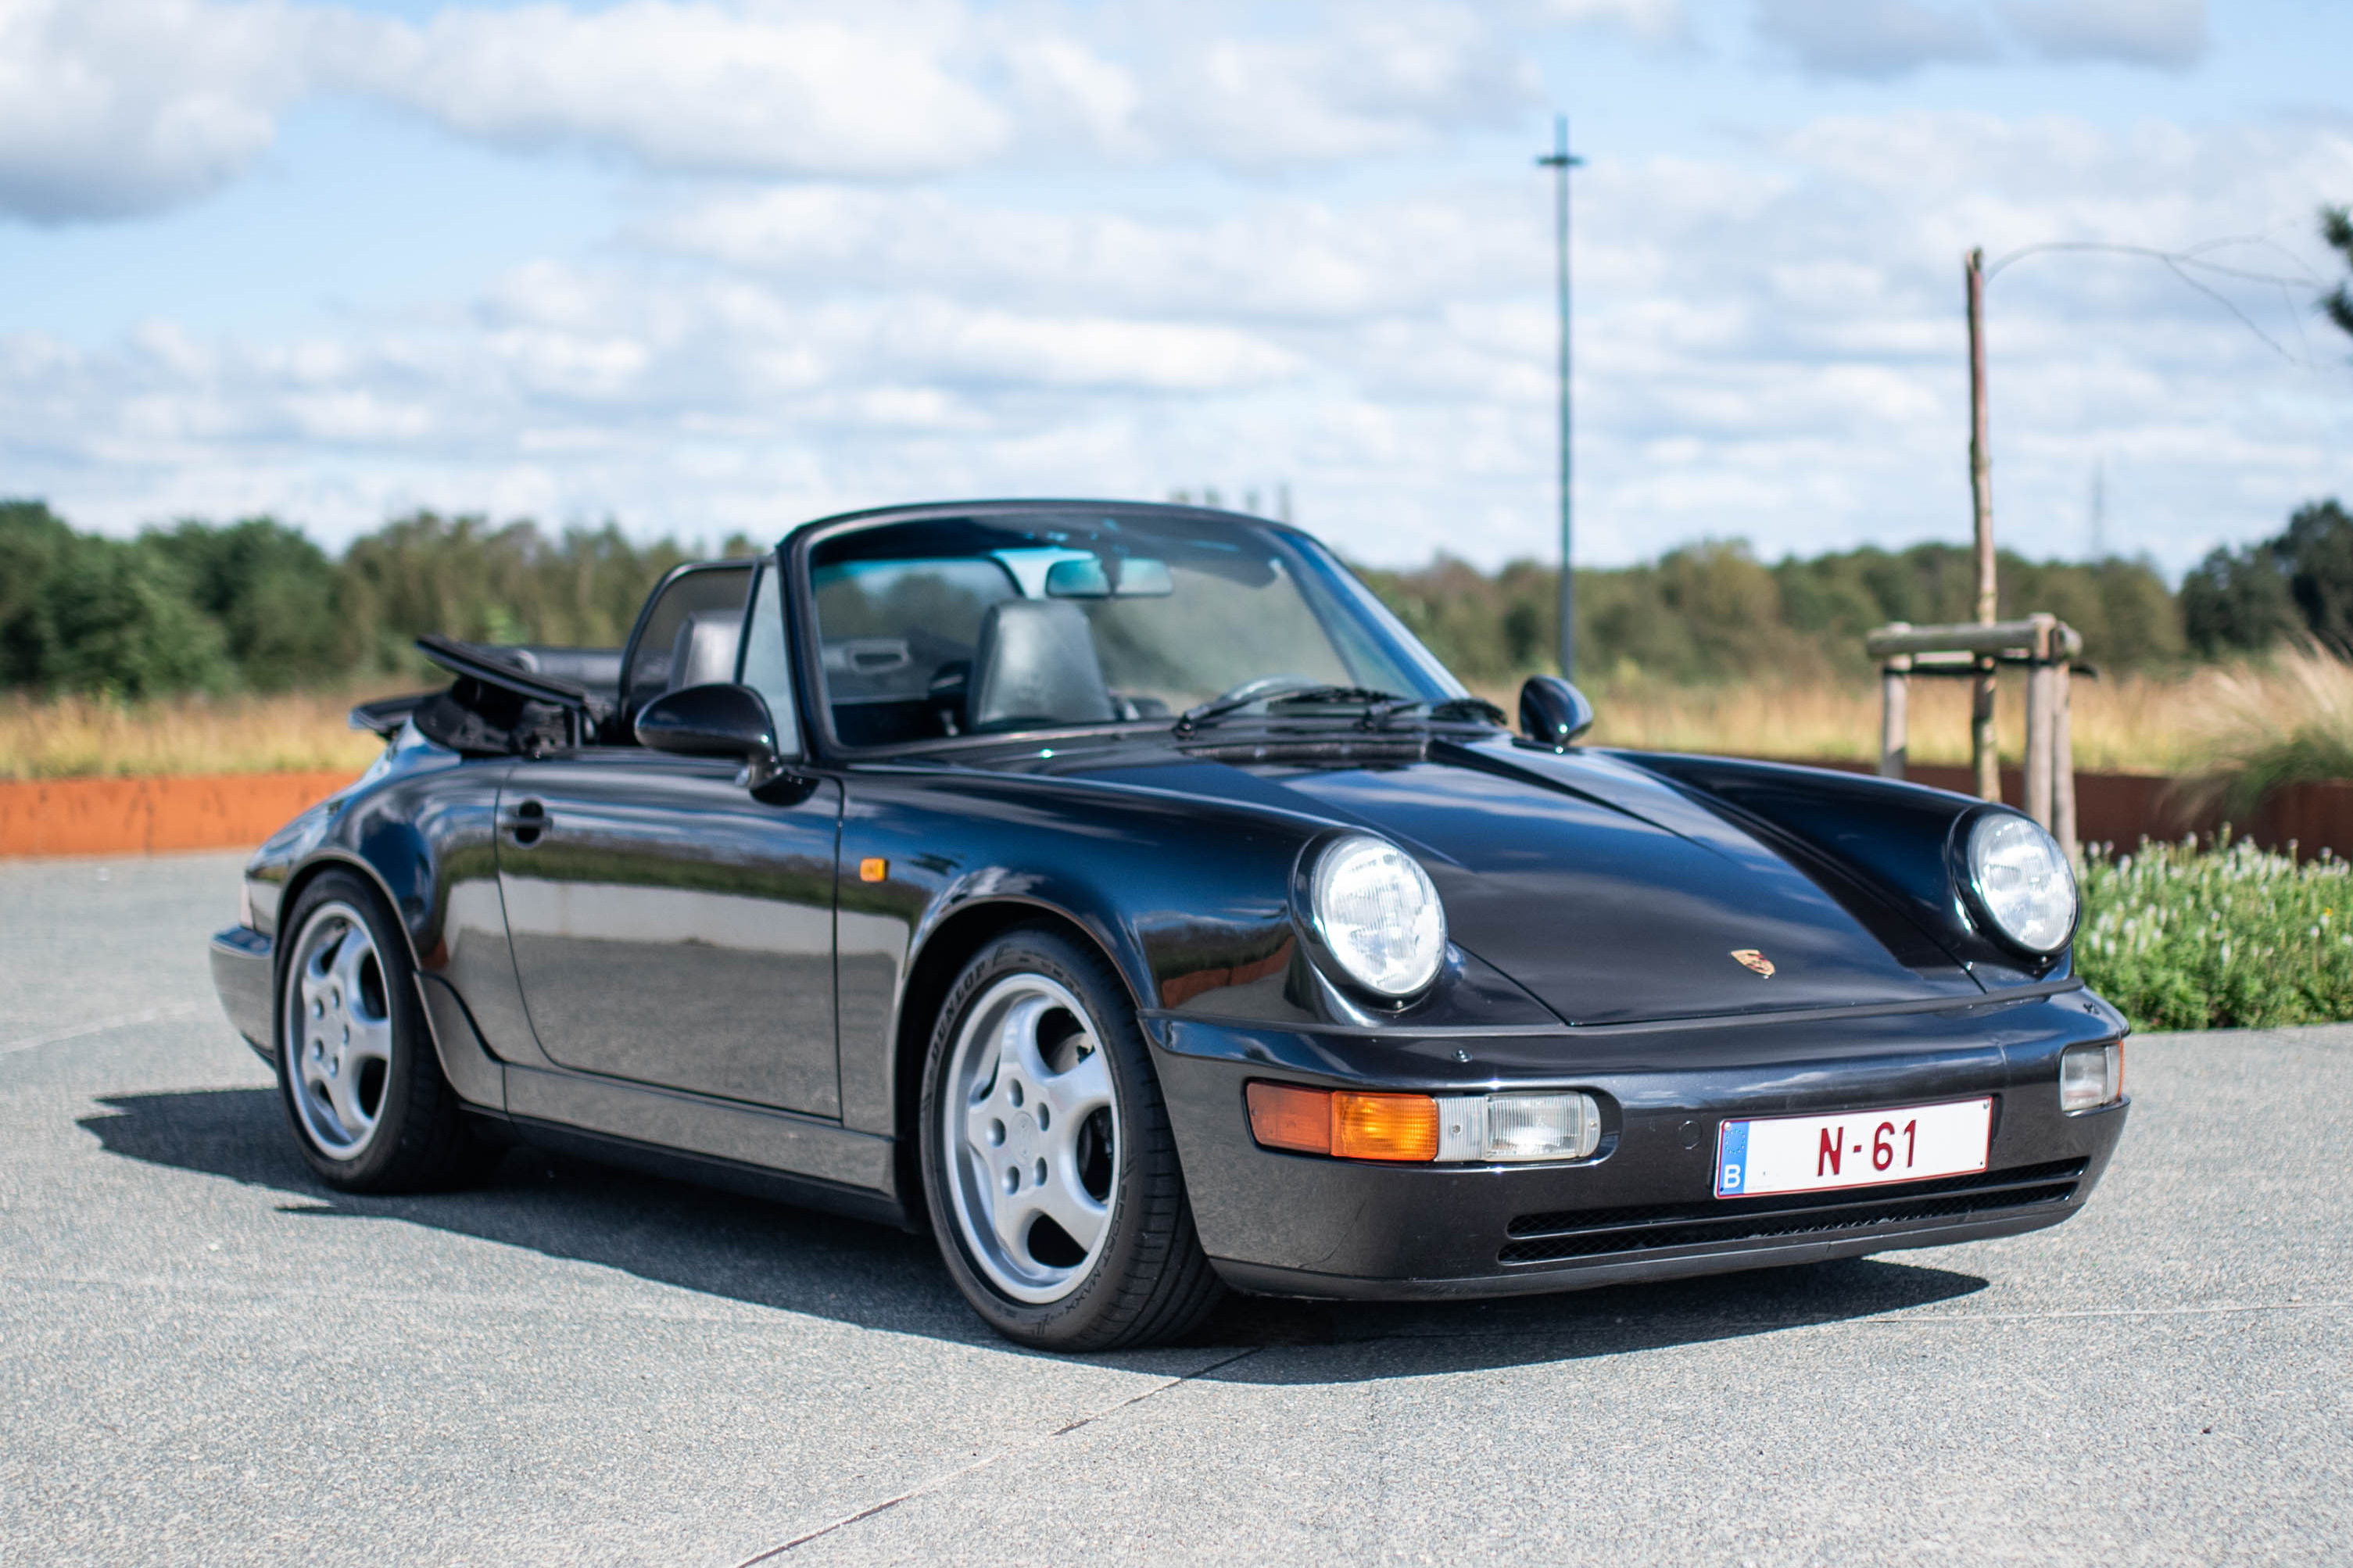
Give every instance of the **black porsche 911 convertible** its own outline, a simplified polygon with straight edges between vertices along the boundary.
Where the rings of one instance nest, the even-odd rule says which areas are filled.
[[[1326,551],[1294,528],[1204,509],[1093,502],[1008,501],[889,509],[806,524],[766,557],[684,565],[659,583],[619,652],[419,641],[453,683],[353,711],[388,743],[364,778],[288,824],[249,862],[241,923],[213,939],[212,967],[229,1018],[276,1068],[293,1133],[322,1180],[360,1192],[451,1185],[519,1140],[932,1231],[956,1284],[989,1324],[1031,1345],[1087,1350],[1166,1341],[1196,1327],[1224,1289],[1332,1298],[1477,1297],[1804,1262],[2020,1233],[2068,1218],[2098,1182],[2124,1125],[2122,1018],[2072,971],[2076,887],[2060,847],[2023,815],[1903,783],[1765,763],[1577,747],[1591,708],[1563,680],[1530,680],[1514,735]]]

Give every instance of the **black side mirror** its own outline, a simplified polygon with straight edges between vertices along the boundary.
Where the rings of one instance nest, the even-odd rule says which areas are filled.
[[[735,758],[744,763],[744,784],[754,789],[776,777],[783,768],[773,718],[763,697],[749,687],[730,683],[710,683],[670,690],[646,703],[635,719],[638,742],[649,749],[679,754]]]
[[[1565,749],[1595,722],[1596,713],[1591,702],[1575,685],[1556,676],[1532,676],[1523,685],[1519,703],[1520,728],[1530,742],[1556,750]]]

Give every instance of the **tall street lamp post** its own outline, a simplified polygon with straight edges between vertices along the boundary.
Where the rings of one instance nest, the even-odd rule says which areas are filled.
[[[1570,199],[1569,171],[1584,161],[1569,153],[1567,116],[1556,116],[1554,150],[1536,158],[1535,164],[1556,172],[1556,282],[1558,315],[1559,484],[1560,568],[1558,585],[1558,659],[1562,678],[1572,679],[1575,636],[1573,570],[1571,559],[1573,540],[1570,234]]]

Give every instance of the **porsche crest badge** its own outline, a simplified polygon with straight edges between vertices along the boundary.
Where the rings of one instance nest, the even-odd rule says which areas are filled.
[[[1776,973],[1776,965],[1759,951],[1755,949],[1731,950],[1730,955],[1737,962],[1760,976],[1769,978]]]

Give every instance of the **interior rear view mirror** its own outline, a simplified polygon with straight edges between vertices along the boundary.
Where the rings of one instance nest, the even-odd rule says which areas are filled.
[[[1046,573],[1044,583],[1046,595],[1054,598],[1099,598],[1111,596],[1112,586],[1102,560],[1092,555],[1082,558],[1069,558],[1054,562]]]
[[[1174,595],[1175,587],[1169,569],[1164,561],[1147,558],[1126,558],[1115,562],[1117,575],[1114,591],[1119,597],[1166,596]]]
[[[1167,564],[1158,559],[1085,556],[1057,561],[1047,570],[1044,579],[1044,595],[1055,598],[1083,598],[1168,596],[1176,590]]]

